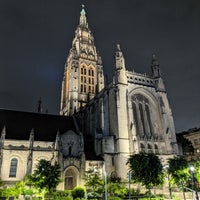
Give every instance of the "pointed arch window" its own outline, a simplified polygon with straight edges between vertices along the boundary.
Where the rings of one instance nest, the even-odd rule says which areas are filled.
[[[16,177],[17,172],[17,168],[18,162],[17,158],[14,158],[11,160],[10,167],[9,177]]]
[[[154,135],[154,130],[152,123],[151,109],[149,101],[146,97],[140,94],[135,94],[132,98],[133,101],[132,106],[133,110],[133,114],[134,122],[137,134],[138,135],[142,138],[145,136],[149,139]]]

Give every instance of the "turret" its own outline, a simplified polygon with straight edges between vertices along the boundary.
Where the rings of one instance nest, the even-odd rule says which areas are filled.
[[[166,90],[165,91],[165,86],[162,78],[161,75],[159,64],[155,54],[153,54],[152,57],[152,62],[151,67],[152,71],[152,75],[155,80],[156,88],[157,91],[165,92]]]
[[[33,155],[33,150],[34,136],[34,129],[31,129],[30,135],[29,138],[29,153],[27,161],[27,170],[26,174],[29,175],[31,174],[32,170]]]
[[[118,84],[118,83],[123,84],[127,84],[126,70],[125,65],[125,60],[119,44],[117,44],[117,50],[115,54],[115,83]]]
[[[4,144],[6,133],[6,127],[4,126],[1,133],[0,140],[0,177],[1,175],[1,171],[3,158],[3,154]]]
[[[155,54],[153,54],[152,57],[152,65],[151,63],[152,76],[155,78],[157,78],[161,77],[160,69],[158,61]]]

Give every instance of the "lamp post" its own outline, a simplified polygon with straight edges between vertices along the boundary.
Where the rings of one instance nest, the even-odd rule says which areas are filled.
[[[193,167],[191,164],[190,169],[192,176],[192,200],[193,200],[193,196],[194,188],[194,165]]]
[[[172,191],[170,181],[168,170],[169,166],[167,164],[166,166],[165,164],[164,169],[167,174],[168,186],[170,197],[171,200],[172,198]]]
[[[194,165],[193,167],[191,164],[190,169],[192,176],[192,200],[193,200],[193,192],[195,192],[196,198],[196,200],[199,200],[198,193],[198,191],[196,190],[194,190],[195,181],[194,176],[194,172],[195,170]]]
[[[131,180],[132,176],[130,171],[129,170],[128,175],[129,189],[129,200],[131,199],[131,186],[130,188],[131,184]]]
[[[108,194],[107,181],[107,175],[105,167],[105,163],[104,162],[103,168],[103,172],[105,184],[104,186],[105,188],[105,200],[108,200]]]

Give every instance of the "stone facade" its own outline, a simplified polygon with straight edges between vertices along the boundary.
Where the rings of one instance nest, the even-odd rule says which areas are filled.
[[[2,141],[1,152],[2,163],[1,164],[1,179],[5,186],[9,186],[18,181],[23,179],[27,175],[32,174],[39,160],[43,159],[47,160],[51,160],[53,162],[57,161],[60,164],[62,173],[61,174],[61,179],[64,180],[57,188],[62,190],[67,189],[71,189],[77,185],[83,185],[82,181],[84,172],[86,170],[85,165],[85,159],[83,137],[74,132],[71,130],[61,135],[57,134],[56,140],[54,142],[42,141],[35,141],[33,132],[31,133],[32,141],[20,140],[12,140],[6,139]],[[5,130],[2,131],[5,133]]]
[[[59,190],[70,189],[78,185],[83,185],[83,177],[85,170],[90,168],[95,169],[99,168],[103,175],[105,171],[108,176],[114,175],[126,179],[128,170],[126,163],[129,155],[141,152],[153,152],[160,156],[164,163],[167,158],[178,154],[173,118],[167,95],[157,58],[153,54],[151,67],[152,71],[152,75],[141,74],[134,72],[128,71],[120,45],[117,45],[115,56],[115,69],[112,82],[104,86],[104,79],[102,62],[94,44],[94,39],[88,25],[84,8],[83,8],[80,15],[80,22],[76,30],[72,45],[65,66],[62,85],[61,100],[61,108],[60,112],[62,116],[54,116],[38,114],[31,114],[30,121],[32,130],[27,134],[27,129],[24,133],[23,137],[18,137],[14,128],[11,132],[6,126],[2,130],[0,144],[0,172],[1,178],[6,185],[10,185],[17,181],[22,179],[25,175],[33,173],[38,160],[45,159],[59,162],[62,172],[61,176],[62,182],[58,187]],[[69,124],[65,127],[61,124],[51,128],[55,128],[56,132],[40,130],[37,127],[43,122],[43,127],[48,127],[52,124],[59,124],[61,120]],[[22,114],[22,127],[24,119],[28,118],[29,114]],[[3,118],[3,126],[7,123]],[[11,114],[10,115],[18,115],[18,113]],[[56,123],[52,119],[57,120]]]
[[[95,82],[99,90],[96,91],[96,95],[91,97],[89,92],[87,100],[82,94],[77,94],[80,98],[71,95],[65,96],[65,99],[61,101],[61,113],[69,115],[74,113],[78,120],[81,131],[86,138],[88,137],[93,139],[95,144],[95,154],[104,158],[106,171],[108,175],[114,173],[123,178],[127,175],[128,168],[126,164],[129,155],[143,151],[148,152],[153,152],[159,155],[164,159],[178,154],[178,150],[172,113],[170,108],[164,83],[162,78],[158,61],[155,55],[153,55],[151,67],[152,75],[140,74],[135,72],[131,72],[126,69],[125,59],[118,43],[115,55],[115,69],[113,79],[111,83],[103,87],[103,76],[100,82],[98,82],[98,76],[94,76]],[[68,58],[65,69],[70,74],[67,80],[64,72],[64,77],[65,85],[70,84],[77,87],[77,91],[82,91],[79,84],[82,84],[82,75],[80,62],[84,63],[91,62],[88,53],[89,49],[96,49],[92,37],[92,42],[90,42],[91,37],[86,20],[86,13],[82,9],[80,19],[80,23],[77,29]],[[74,71],[70,64],[71,62],[70,58],[75,58],[79,61],[77,67],[77,75],[75,79],[73,75]],[[64,85],[62,88],[62,94],[70,94]],[[85,103],[78,106],[72,103],[80,100]],[[103,74],[103,69],[101,65],[97,72],[100,68],[100,74]],[[84,54],[80,53],[80,49],[84,50]],[[71,102],[71,106],[68,104],[62,102]],[[98,64],[98,57],[94,57]],[[81,48],[84,42],[84,49]],[[90,73],[86,70],[86,74]],[[86,76],[86,84],[88,80]],[[96,51],[94,51],[96,56]]]
[[[168,158],[178,154],[178,149],[176,139],[172,113],[168,102],[167,95],[161,76],[154,71],[155,63],[158,63],[154,54],[152,61],[152,76],[148,76],[143,74],[127,71],[125,67],[125,60],[118,44],[116,55],[116,70],[112,83],[106,87],[80,111],[77,115],[81,130],[84,133],[90,134],[95,142],[95,152],[104,158],[106,171],[110,176],[113,172],[124,179],[127,175],[128,168],[126,164],[129,155],[141,152],[152,152],[160,156],[164,163]]]

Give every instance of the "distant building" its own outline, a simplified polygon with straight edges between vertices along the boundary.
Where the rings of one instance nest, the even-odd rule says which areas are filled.
[[[101,171],[106,170],[108,176],[113,174],[126,180],[128,169],[126,163],[129,155],[141,152],[153,152],[160,156],[163,162],[168,158],[178,154],[178,150],[172,114],[163,80],[161,76],[159,64],[155,55],[153,55],[151,65],[152,75],[141,74],[127,70],[124,56],[119,44],[117,46],[115,56],[115,67],[113,79],[111,83],[105,85],[104,80],[103,67],[101,58],[96,49],[93,36],[88,26],[85,9],[83,8],[80,15],[80,19],[65,66],[63,80],[62,84],[60,116],[38,113],[29,113],[14,111],[0,110],[0,127],[2,130],[0,144],[0,175],[3,182],[8,185],[22,179],[25,175],[33,173],[36,164],[41,158],[59,162],[62,169],[62,178],[63,182],[59,185],[59,189],[71,189],[77,185],[82,185],[84,171],[90,168],[99,168]]]
[[[177,134],[177,140],[182,144],[182,148],[183,156],[189,161],[195,161],[200,160],[200,128],[194,128],[192,129],[187,130],[189,131],[185,131]],[[184,137],[187,141],[181,139],[181,137]]]

